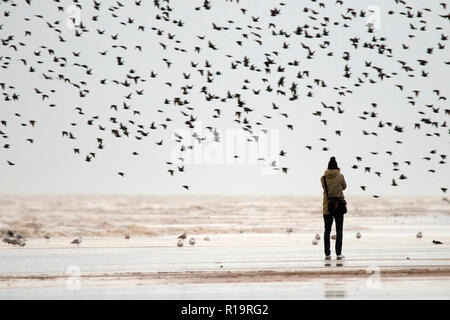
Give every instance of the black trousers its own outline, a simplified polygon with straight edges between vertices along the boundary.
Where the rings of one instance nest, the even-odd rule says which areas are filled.
[[[327,256],[331,255],[330,246],[330,235],[334,218],[336,225],[336,238],[335,249],[336,255],[340,255],[342,251],[343,226],[344,218],[344,214],[333,214],[329,213],[329,214],[323,214],[325,230],[324,235],[324,247],[325,255]]]

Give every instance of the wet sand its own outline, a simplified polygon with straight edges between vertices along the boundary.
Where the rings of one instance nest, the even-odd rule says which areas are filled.
[[[0,299],[39,299],[46,298],[83,299],[87,298],[106,299],[116,298],[151,299],[304,299],[342,298],[355,299],[449,299],[450,292],[450,235],[438,234],[444,245],[433,245],[431,241],[436,235],[425,235],[421,240],[412,236],[410,240],[402,242],[403,234],[395,236],[381,233],[366,233],[362,239],[344,238],[346,259],[340,262],[334,258],[329,262],[323,261],[322,244],[313,247],[310,235],[280,234],[262,234],[216,235],[208,241],[198,241],[195,246],[177,248],[172,237],[156,237],[152,240],[138,239],[109,239],[110,247],[104,247],[99,239],[86,239],[80,247],[58,246],[54,247],[37,245],[26,248],[3,247],[0,251]],[[112,244],[122,242],[122,247]]]
[[[183,300],[234,299],[259,300],[272,299],[276,300],[299,299],[350,299],[354,300],[363,299],[431,299],[448,300],[449,294],[450,279],[439,277],[416,277],[412,276],[407,278],[383,278],[379,287],[369,287],[367,278],[358,278],[348,277],[340,279],[320,278],[297,281],[256,282],[243,282],[229,283],[225,282],[201,283],[153,284],[141,280],[135,281],[123,282],[119,285],[111,283],[82,282],[81,288],[73,290],[66,287],[66,281],[55,282],[52,286],[40,287],[18,287],[0,291],[0,299],[9,299],[138,299],[167,300],[178,299]]]
[[[363,206],[363,202],[353,201],[353,210],[346,215],[343,253],[347,259],[338,262],[335,257],[327,264],[323,258],[323,242],[312,246],[315,233],[323,234],[321,217],[312,199],[309,207],[297,199],[268,200],[246,199],[214,205],[218,199],[184,199],[165,203],[145,200],[137,203],[126,198],[103,206],[81,201],[76,210],[68,206],[59,205],[59,215],[50,209],[53,201],[31,198],[23,202],[2,198],[4,206],[0,209],[3,229],[21,226],[27,234],[26,247],[0,246],[0,299],[117,299],[381,299],[450,299],[450,204],[439,199],[394,199]],[[134,213],[142,221],[154,221],[143,229],[135,231],[127,241],[119,227],[127,224],[129,214]],[[96,225],[79,228],[79,224],[72,225],[74,210],[89,221],[107,220],[109,227]],[[196,239],[195,245],[176,246],[177,236],[183,230]],[[73,238],[83,234],[83,241],[79,247],[69,243]],[[48,241],[42,238],[43,231],[55,234]],[[34,224],[26,226],[26,216],[34,216]],[[111,226],[119,231],[108,234],[107,230]],[[197,214],[203,216],[199,221],[192,220]],[[440,240],[444,244],[434,245],[432,240]],[[424,234],[422,238],[415,237],[419,230]],[[172,223],[162,217],[172,215]],[[257,216],[260,211],[259,218],[253,222],[249,217]],[[361,239],[355,239],[356,232],[361,232]],[[286,227],[292,227],[292,233],[286,233]],[[121,207],[125,213],[121,214],[116,207]],[[218,232],[224,228],[231,228],[226,232]],[[190,209],[182,209],[187,202]],[[206,212],[211,212],[209,218],[204,216]],[[139,213],[138,207],[146,207]],[[33,207],[36,215],[30,214]],[[88,203],[92,210],[86,209]]]

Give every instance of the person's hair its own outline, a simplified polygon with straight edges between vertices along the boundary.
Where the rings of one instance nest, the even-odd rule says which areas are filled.
[[[335,156],[331,157],[328,163],[328,169],[330,170],[334,169],[338,169],[338,167],[335,157],[333,157]]]

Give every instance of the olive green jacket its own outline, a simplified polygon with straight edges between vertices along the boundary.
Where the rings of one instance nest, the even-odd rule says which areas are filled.
[[[327,184],[329,197],[339,197],[344,199],[343,189],[344,191],[347,185],[343,175],[338,169],[334,169],[330,170],[326,170],[324,174]],[[323,191],[323,214],[328,214],[328,200],[326,195],[323,176],[320,179],[322,185]]]

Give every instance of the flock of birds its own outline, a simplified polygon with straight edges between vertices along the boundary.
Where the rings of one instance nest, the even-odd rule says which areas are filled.
[[[1,230],[2,242],[8,245],[11,245],[24,247],[26,244],[26,240],[21,234],[11,230]],[[188,237],[187,233],[183,232],[182,234],[177,237],[177,247],[184,247],[184,242]],[[74,239],[69,243],[79,247],[82,242],[82,236]],[[312,245],[317,245],[322,237],[317,233],[312,241]],[[190,237],[188,242],[191,246],[195,246],[196,240],[194,237]],[[416,234],[416,238],[420,239],[424,236],[421,231]],[[49,233],[48,233],[44,235],[45,240],[50,240],[51,237]],[[356,239],[361,239],[362,236],[360,232],[356,232]],[[438,240],[432,240],[432,243],[437,245],[443,243]],[[286,231],[288,235],[294,231],[290,226]],[[124,239],[128,240],[131,238],[130,234],[126,234]],[[206,236],[203,239],[203,241],[210,241],[210,237]],[[336,235],[335,234],[331,235],[331,240],[336,240]]]
[[[412,108],[406,111],[417,113],[417,121],[408,127],[384,118],[374,97],[355,121],[363,121],[362,135],[372,137],[383,135],[382,130],[393,130],[396,144],[402,144],[411,131],[420,130],[431,140],[427,147],[446,138],[450,132],[445,117],[450,115],[445,92],[437,87],[428,93],[419,86],[431,77],[430,65],[449,68],[450,60],[440,61],[434,58],[446,50],[450,17],[446,3],[421,3],[422,7],[415,7],[402,0],[391,0],[396,9],[382,13],[387,16],[396,16],[399,22],[409,26],[409,31],[399,43],[388,38],[389,30],[378,31],[373,23],[366,23],[373,11],[349,7],[344,0],[328,1],[304,0],[296,28],[286,29],[283,25],[283,15],[295,9],[293,1],[274,3],[274,7],[260,16],[254,15],[238,1],[225,1],[235,19],[221,15],[224,21],[212,21],[207,34],[184,34],[187,25],[205,19],[221,0],[196,0],[192,10],[202,17],[197,21],[184,21],[181,11],[170,0],[136,1],[116,1],[112,5],[95,0],[89,2],[54,0],[54,12],[35,13],[42,4],[33,0],[0,2],[1,15],[0,34],[1,47],[0,68],[11,69],[22,78],[36,80],[36,87],[29,91],[21,91],[22,84],[3,77],[0,81],[2,104],[15,104],[10,120],[0,119],[0,168],[20,166],[21,162],[12,151],[16,145],[8,140],[21,127],[31,129],[42,124],[19,111],[22,104],[38,101],[50,110],[40,109],[44,112],[62,108],[72,119],[59,134],[70,146],[72,153],[86,163],[92,163],[113,139],[144,141],[151,140],[156,149],[167,142],[157,133],[176,128],[173,123],[180,123],[188,129],[193,129],[200,119],[216,142],[221,140],[215,121],[231,113],[231,121],[246,133],[248,142],[258,142],[257,129],[263,129],[272,120],[278,120],[289,133],[297,127],[289,117],[293,105],[306,106],[311,99],[325,90],[336,97],[333,101],[321,101],[320,107],[310,106],[313,117],[323,127],[336,125],[331,132],[339,137],[345,134],[339,119],[349,107],[345,102],[346,97],[359,94],[359,88],[371,89],[385,83],[404,96],[404,104]],[[387,142],[373,144],[375,150],[366,156],[355,154],[356,163],[350,168],[381,177],[382,172],[369,163],[371,156],[402,157],[393,150],[380,150]],[[163,88],[173,92],[173,96],[161,98],[152,111],[158,115],[153,119],[143,116],[149,112],[135,103]],[[175,133],[173,137],[182,155],[209,138],[193,132],[191,138]],[[400,171],[402,167],[415,165],[411,159],[392,160],[391,186],[396,187],[408,177]],[[442,166],[447,164],[447,150],[432,149],[417,160]],[[106,92],[117,101],[102,106],[103,110],[97,113],[86,101],[97,92]],[[331,71],[326,75],[306,66],[314,59],[338,66],[343,72],[338,75]],[[184,157],[165,162],[169,176],[185,172]],[[344,44],[331,41],[332,37],[357,25],[365,28],[358,35],[342,40]],[[329,137],[319,137],[322,146],[304,145],[305,151],[317,148],[330,153]],[[241,88],[234,90],[221,86],[221,81],[228,76]],[[67,16],[67,7],[71,3],[81,14],[81,19]],[[267,159],[259,158],[285,174],[290,169]],[[229,48],[219,46],[220,42],[233,37],[229,44],[238,54],[227,53]],[[29,129],[25,141],[30,145],[40,142]],[[432,44],[426,47],[414,39],[427,35]],[[258,107],[249,100],[261,96],[267,106]],[[142,10],[149,12],[145,20],[130,15]],[[284,64],[283,59],[294,50],[297,58]],[[159,61],[151,58],[155,51],[168,54]],[[355,57],[373,56],[377,58],[364,61],[362,67]],[[198,109],[209,110],[210,118],[200,117]],[[139,63],[149,57],[151,64],[144,70]],[[23,22],[14,17],[17,12],[26,13]],[[45,35],[35,32],[35,26],[45,27]],[[429,174],[437,173],[438,168],[429,165]],[[54,102],[63,95],[65,106]],[[112,78],[108,72],[113,69],[120,76]],[[125,179],[127,171],[119,170],[117,174]],[[371,190],[367,185],[360,185],[362,191]],[[189,182],[179,186],[189,191]],[[129,157],[141,156],[136,149]],[[61,55],[68,47],[72,52],[68,55]],[[184,70],[179,74],[174,72],[176,66]],[[191,102],[201,98],[200,107]],[[67,20],[73,24],[73,28],[66,28]],[[448,186],[438,186],[444,194]],[[285,157],[288,153],[281,149],[280,156]],[[435,83],[448,89],[447,83]],[[334,13],[326,14],[331,6]]]
[[[316,234],[313,240],[312,241],[312,245],[318,245],[319,242],[321,238],[319,234]],[[422,232],[418,232],[416,235],[416,238],[421,239],[423,236]],[[360,232],[357,232],[355,236],[357,240],[358,239],[361,239],[362,236]],[[437,240],[432,240],[432,243],[435,244],[443,244],[441,241]],[[336,235],[334,234],[329,237],[333,240],[336,240]]]
[[[2,242],[8,245],[19,246],[24,247],[26,244],[26,239],[19,233],[15,231],[4,229],[6,230],[1,230],[1,234]],[[187,233],[185,232],[177,237],[177,247],[184,247],[184,242],[187,238]],[[74,239],[69,243],[79,247],[82,242],[83,238],[84,237],[79,237]],[[191,246],[194,246],[197,240],[191,236],[188,242]],[[44,237],[48,242],[51,237],[50,233],[46,233]],[[130,234],[125,234],[124,238],[128,241],[131,237]],[[205,241],[210,241],[210,237],[206,236],[202,239]]]

